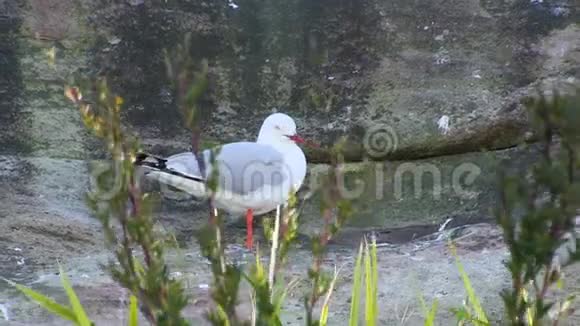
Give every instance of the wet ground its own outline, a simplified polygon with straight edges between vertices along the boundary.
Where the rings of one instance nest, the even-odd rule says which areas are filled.
[[[418,295],[422,293],[429,302],[437,297],[442,308],[439,318],[444,325],[451,321],[452,315],[445,309],[461,304],[464,294],[460,280],[446,245],[446,239],[452,234],[457,238],[460,255],[475,283],[485,280],[484,287],[474,285],[486,303],[493,303],[495,294],[491,285],[502,286],[507,285],[505,273],[501,272],[501,258],[507,254],[501,245],[501,238],[497,229],[488,225],[482,224],[414,240],[405,244],[392,245],[382,244],[379,248],[379,264],[381,311],[381,325],[392,325],[403,321],[407,325],[421,325],[423,316],[418,304]],[[63,232],[48,232],[41,236],[21,233],[32,229],[22,223],[16,228],[23,231],[15,233],[1,254],[4,263],[1,275],[51,295],[60,302],[66,302],[66,297],[61,289],[55,261],[60,260],[91,317],[100,325],[121,325],[126,315],[127,292],[113,283],[99,265],[106,262],[110,256],[100,247],[98,231],[91,233],[86,226],[77,225],[62,228]],[[204,324],[203,312],[211,305],[207,286],[211,283],[209,266],[193,242],[185,248],[170,252],[167,258],[174,276],[184,280],[187,293],[193,298],[185,314],[197,325]],[[353,267],[356,253],[354,247],[334,243],[324,263],[326,269],[340,268],[340,272],[334,296],[331,302],[331,325],[345,325],[348,319]],[[309,285],[306,279],[306,273],[311,261],[310,251],[304,246],[291,252],[289,264],[284,276],[289,281],[298,280],[297,284],[290,292],[285,306],[284,319],[286,325],[303,325],[304,312],[301,299]],[[63,325],[61,321],[50,316],[6,284],[0,287],[0,302],[8,315],[7,325]],[[227,257],[241,266],[253,261],[253,256],[241,246],[241,233],[225,240],[235,242],[227,247]],[[249,289],[245,285],[240,292],[240,314],[249,314]],[[66,236],[70,233],[76,233],[85,241],[74,241]],[[497,308],[494,303],[489,311],[497,316]],[[43,221],[30,218],[30,223],[36,224]],[[267,263],[267,251],[262,258]],[[59,218],[50,216],[54,223]]]

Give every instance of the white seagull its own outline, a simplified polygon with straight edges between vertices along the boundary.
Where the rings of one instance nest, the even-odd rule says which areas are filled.
[[[307,168],[306,158],[302,150],[297,144],[306,142],[296,132],[296,124],[292,118],[282,113],[274,113],[267,117],[262,125],[256,142],[239,142],[229,143],[214,149],[215,163],[218,173],[217,190],[214,194],[214,203],[216,207],[238,216],[246,215],[247,232],[246,247],[251,250],[253,243],[253,216],[267,213],[286,203],[290,194],[299,190],[303,183]],[[204,181],[210,179],[215,171],[211,159],[212,151],[208,149],[202,152],[206,175],[202,176],[196,158],[192,152],[181,153],[165,158],[161,158],[148,154],[140,153],[137,158],[135,164],[144,168],[146,176],[200,198],[207,198],[211,193],[206,187]]]

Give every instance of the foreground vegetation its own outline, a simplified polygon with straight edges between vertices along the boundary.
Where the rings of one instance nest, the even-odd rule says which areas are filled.
[[[512,287],[501,292],[505,312],[503,323],[507,325],[556,325],[573,311],[573,295],[548,299],[549,290],[562,285],[563,268],[580,261],[580,254],[572,250],[563,262],[557,252],[568,240],[580,245],[574,230],[575,220],[580,203],[580,184],[577,174],[580,162],[580,92],[573,95],[561,96],[556,93],[546,96],[541,94],[526,101],[537,139],[543,147],[541,158],[531,170],[519,175],[508,175],[498,170],[500,199],[496,211],[497,222],[501,227],[511,257],[505,265],[511,276]],[[87,203],[100,222],[107,240],[115,255],[107,267],[110,275],[117,283],[131,292],[128,325],[137,325],[138,309],[151,325],[189,325],[182,312],[190,301],[181,282],[172,278],[164,258],[167,249],[175,244],[170,235],[157,233],[154,228],[153,194],[141,192],[136,179],[137,175],[133,163],[140,147],[138,139],[126,133],[120,117],[123,105],[122,98],[112,93],[104,78],[93,82],[72,81],[65,94],[79,109],[86,127],[103,140],[110,155],[110,170],[99,176],[97,189],[111,189],[110,184],[116,183],[116,191],[106,197],[94,192],[87,195]],[[280,317],[288,287],[279,276],[290,262],[288,254],[296,240],[298,225],[297,199],[292,197],[287,207],[277,213],[273,220],[266,220],[264,229],[270,245],[268,266],[261,263],[259,250],[255,261],[247,271],[228,262],[223,245],[223,223],[209,199],[210,214],[205,229],[197,239],[204,255],[208,259],[213,277],[211,290],[214,307],[205,317],[214,325],[282,325]],[[329,240],[334,237],[352,214],[348,201],[342,198],[338,187],[341,141],[333,149],[333,161],[324,181],[321,211],[324,227],[311,241],[312,263],[306,274],[311,285],[303,300],[306,326],[326,325],[331,308],[329,304],[338,274],[328,272],[323,263]],[[197,100],[207,86],[207,64],[195,65],[187,54],[190,45],[186,43],[167,56],[167,69],[185,124],[192,132],[192,150],[198,153],[201,136],[200,115]],[[375,240],[364,238],[361,242],[355,264],[349,325],[358,325],[361,319],[365,325],[377,325],[379,313],[377,271],[378,258]],[[64,273],[60,271],[62,282],[70,301],[68,305],[62,305],[21,285],[14,284],[19,290],[51,312],[78,325],[92,325]],[[464,303],[453,310],[459,325],[492,325],[457,256],[457,267],[463,281],[467,298]],[[245,280],[253,289],[253,313],[249,316],[239,316],[236,310],[240,285]],[[437,302],[427,303],[418,298],[423,306],[425,325],[436,325]],[[208,187],[215,191],[216,180],[208,180]]]

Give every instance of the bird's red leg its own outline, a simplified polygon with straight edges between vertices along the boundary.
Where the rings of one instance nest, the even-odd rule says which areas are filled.
[[[253,213],[252,209],[248,209],[246,214],[246,218],[247,232],[246,246],[248,249],[252,249],[253,245]]]

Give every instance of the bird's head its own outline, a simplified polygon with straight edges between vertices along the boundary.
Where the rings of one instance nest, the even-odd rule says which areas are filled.
[[[301,144],[307,142],[302,137],[297,134],[295,121],[289,116],[283,113],[274,113],[267,117],[263,123],[258,137],[258,141],[287,143],[292,142],[297,144]]]

